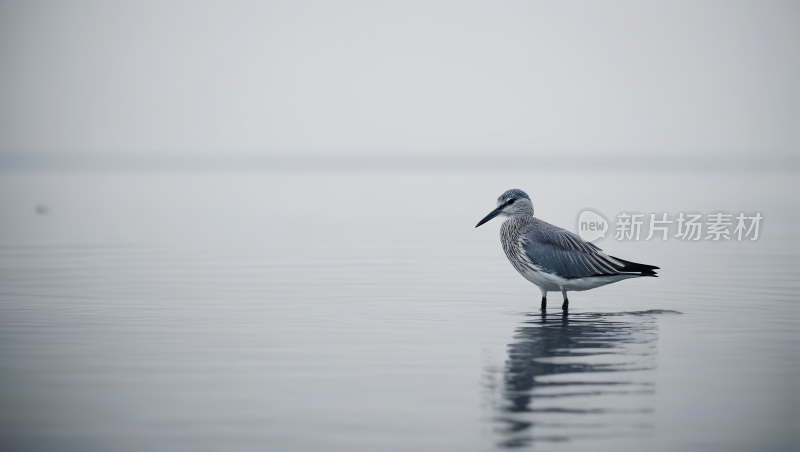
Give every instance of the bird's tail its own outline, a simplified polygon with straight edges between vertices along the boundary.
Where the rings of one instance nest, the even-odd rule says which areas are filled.
[[[660,268],[659,267],[650,265],[631,262],[611,256],[615,260],[620,262],[624,265],[620,266],[616,266],[616,269],[621,272],[630,273],[639,273],[639,276],[647,276],[658,277],[657,273],[654,271]]]

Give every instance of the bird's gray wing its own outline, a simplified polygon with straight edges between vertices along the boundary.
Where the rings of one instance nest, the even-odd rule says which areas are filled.
[[[622,262],[605,254],[598,247],[581,239],[578,235],[537,219],[523,238],[523,249],[532,262],[543,270],[567,278],[573,278],[603,275],[615,275],[620,273],[619,269],[625,266]]]

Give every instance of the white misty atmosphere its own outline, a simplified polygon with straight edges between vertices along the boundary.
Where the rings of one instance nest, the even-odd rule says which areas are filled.
[[[223,158],[239,155],[433,155],[452,156],[511,154],[533,156],[635,155],[642,157],[722,160],[745,157],[782,162],[797,150],[800,137],[800,8],[796,2],[687,1],[671,2],[608,1],[604,2],[357,2],[198,2],[4,1],[0,11],[0,155],[211,155]]]

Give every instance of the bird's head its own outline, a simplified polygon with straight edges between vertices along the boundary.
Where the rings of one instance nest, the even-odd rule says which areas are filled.
[[[476,225],[476,228],[482,225],[497,216],[533,215],[533,206],[529,197],[524,191],[517,189],[512,189],[503,193],[497,200],[497,208],[491,212]]]

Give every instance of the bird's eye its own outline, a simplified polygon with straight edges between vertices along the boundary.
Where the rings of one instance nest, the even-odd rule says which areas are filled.
[[[507,205],[509,205],[513,204],[515,200],[513,199],[509,199],[511,200],[507,201]]]

